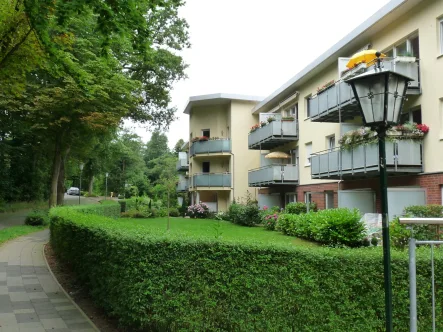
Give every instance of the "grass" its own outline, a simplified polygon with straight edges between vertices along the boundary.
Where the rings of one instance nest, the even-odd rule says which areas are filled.
[[[143,219],[122,218],[117,222],[124,224],[125,229],[135,229],[142,234],[144,232],[149,233],[154,232],[158,234],[165,234],[169,232],[172,235],[179,235],[191,237],[219,239],[225,241],[231,241],[236,242],[241,241],[248,242],[272,244],[279,244],[301,246],[318,246],[314,243],[293,237],[292,237],[273,231],[269,231],[262,227],[247,227],[237,225],[230,222],[207,219],[171,218],[170,226],[170,230],[167,232],[167,218]]]
[[[0,230],[0,245],[8,241],[24,235],[25,235],[42,230],[46,228],[45,226],[33,226],[22,225],[18,226],[14,226],[10,227]]]

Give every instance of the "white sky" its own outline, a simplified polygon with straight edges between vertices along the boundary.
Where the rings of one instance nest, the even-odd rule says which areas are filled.
[[[294,0],[188,0],[180,15],[185,18],[190,26],[190,34],[191,48],[181,54],[189,67],[187,71],[188,79],[178,82],[171,93],[173,106],[178,108],[177,115],[179,119],[172,124],[167,135],[171,149],[180,138],[186,141],[189,136],[189,124],[188,115],[182,114],[189,96],[217,93],[230,93],[261,96],[265,97],[273,92],[388,2],[388,0],[372,0],[370,4],[352,0],[312,0],[308,1]],[[143,128],[130,126],[145,141],[149,140],[150,132]]]

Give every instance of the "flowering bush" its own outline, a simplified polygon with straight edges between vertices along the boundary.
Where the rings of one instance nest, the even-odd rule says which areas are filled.
[[[418,124],[411,122],[406,122],[405,124],[397,125],[388,130],[386,138],[387,141],[406,140],[406,139],[413,140],[420,140],[425,134],[429,132],[429,127],[424,124]],[[344,150],[350,150],[361,145],[368,144],[374,144],[378,142],[377,133],[369,128],[367,127],[363,127],[356,130],[350,131],[344,134],[339,140],[340,147]]]
[[[251,127],[250,132],[251,133],[255,131],[261,127],[261,125],[259,124],[255,124],[255,125]]]
[[[193,137],[192,142],[203,141],[207,141],[210,139],[206,136],[198,136],[194,138]]]
[[[277,223],[278,216],[280,211],[280,207],[279,206],[275,206],[271,208],[267,206],[263,206],[262,210],[260,212],[261,217],[261,221],[265,228],[269,230],[275,230]]]
[[[188,207],[187,214],[189,216],[192,218],[198,218],[203,219],[208,217],[209,213],[209,208],[205,203],[201,202],[198,204],[192,205]]]

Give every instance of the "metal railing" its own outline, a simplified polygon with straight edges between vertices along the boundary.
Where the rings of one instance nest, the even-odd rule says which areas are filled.
[[[197,174],[193,175],[193,179],[192,184],[193,187],[231,187],[231,174],[229,173],[199,173],[201,174]]]
[[[358,110],[355,98],[349,84],[342,79],[340,79],[334,84],[318,93],[313,97],[308,99],[308,111],[309,117],[313,120],[320,118],[331,113],[336,112],[340,109],[346,109],[355,111],[355,115],[358,115]],[[412,78],[414,80],[409,83],[407,94],[417,94],[420,90],[420,66],[418,58],[415,62],[401,62],[396,58],[385,58],[382,63],[382,67],[385,69],[394,71]],[[372,66],[366,68],[366,71],[374,69]]]
[[[178,159],[177,163],[176,164],[176,170],[188,170],[189,168],[189,164],[187,159]]]
[[[311,159],[311,177],[316,178],[326,178],[332,175],[363,173],[379,169],[378,150],[378,144],[360,145],[352,150],[345,150],[338,148],[323,151],[312,154]],[[418,172],[422,170],[422,141],[400,140],[396,142],[386,142],[386,161],[389,171],[398,171],[400,167],[416,168]]]
[[[298,136],[298,121],[296,120],[291,121],[281,120],[275,120],[263,127],[257,129],[249,134],[248,139],[248,147],[251,148],[258,146],[271,140],[277,140],[286,141],[294,139]]]
[[[435,278],[434,255],[434,245],[439,245],[443,244],[443,241],[421,240],[420,241],[413,238],[413,232],[411,227],[411,237],[409,240],[409,284],[410,306],[410,332],[417,332],[417,309],[416,264],[416,245],[430,245],[431,280],[432,308],[432,331],[436,332],[436,317]],[[439,225],[443,225],[443,218],[399,218],[400,224],[413,225],[421,225],[426,224]]]
[[[176,190],[178,192],[188,191],[189,187],[189,180],[187,179],[183,180],[181,180],[177,183]]]
[[[298,165],[287,164],[285,165],[271,165],[265,166],[255,169],[249,171],[248,176],[248,182],[250,186],[264,186],[272,184],[293,184],[299,181],[299,169]]]
[[[221,153],[231,153],[231,139],[213,139],[215,140],[199,141],[193,142],[190,148],[190,155],[193,156],[198,154]]]

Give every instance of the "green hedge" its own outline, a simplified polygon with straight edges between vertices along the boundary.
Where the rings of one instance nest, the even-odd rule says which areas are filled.
[[[84,214],[89,214],[108,217],[115,218],[119,218],[120,216],[120,205],[116,203],[108,203],[104,204],[95,204],[91,205],[81,206],[66,207],[67,209],[71,209],[75,210]]]
[[[366,235],[365,227],[361,220],[361,215],[357,209],[351,210],[344,208],[330,209],[310,213],[294,214],[281,214],[278,218],[276,229],[283,232],[284,234],[314,241],[328,245],[345,245],[354,247],[363,245],[363,241]]]
[[[142,328],[152,331],[360,331],[384,331],[384,297],[382,252],[380,248],[345,249],[316,248],[255,244],[248,240],[235,243],[209,238],[192,238],[161,231],[140,234],[140,230],[127,223],[98,216],[85,215],[65,208],[51,209],[51,243],[59,258],[70,264],[82,282],[87,285],[95,301],[128,328]],[[408,266],[406,253],[392,252],[394,330],[400,332],[409,330],[408,283]],[[431,307],[429,251],[423,248],[417,251],[417,289],[419,330],[427,331],[431,329]],[[443,268],[443,254],[436,250],[436,279],[437,300],[443,297]],[[443,329],[442,303],[437,301],[437,330]]]

